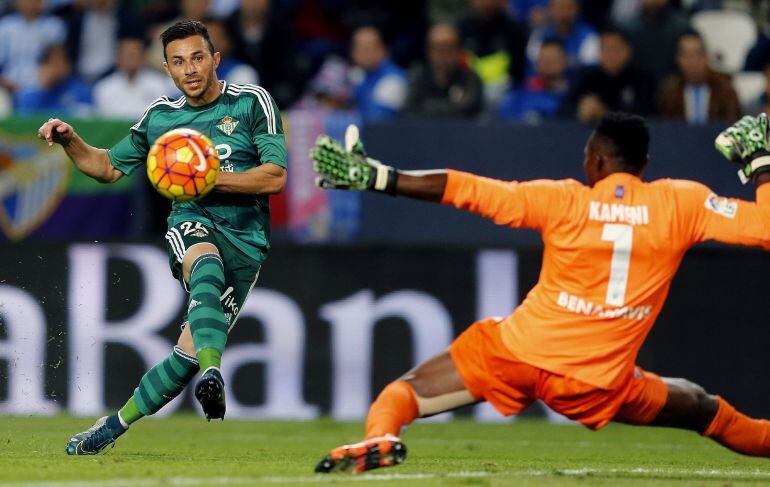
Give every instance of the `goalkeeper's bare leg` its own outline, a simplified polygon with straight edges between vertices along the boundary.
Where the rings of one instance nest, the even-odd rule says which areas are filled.
[[[448,350],[430,359],[407,373],[399,379],[386,386],[371,406],[367,417],[365,440],[359,443],[341,446],[332,450],[316,467],[315,471],[320,473],[339,472],[358,473],[376,468],[398,465],[403,462],[406,456],[406,448],[399,438],[402,428],[408,425],[417,418],[427,417],[473,403],[478,402],[465,387]]]
[[[700,386],[685,379],[677,378],[662,378],[668,389],[668,396],[664,406],[649,426],[660,426],[691,430],[711,439],[736,452],[753,456],[770,457],[770,421],[762,419],[753,419],[742,414],[721,397],[709,394]],[[613,421],[626,422],[623,417],[615,417]]]

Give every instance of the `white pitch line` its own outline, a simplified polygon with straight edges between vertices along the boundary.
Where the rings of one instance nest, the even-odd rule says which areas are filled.
[[[582,477],[588,475],[635,475],[643,477],[660,476],[691,476],[703,479],[714,478],[727,478],[737,480],[759,480],[770,479],[770,471],[758,470],[739,470],[701,469],[693,470],[681,468],[650,468],[638,467],[629,469],[613,468],[587,468],[492,472],[482,471],[458,471],[439,474],[425,473],[402,474],[398,473],[388,474],[336,475],[292,476],[232,477],[162,477],[150,479],[128,478],[93,480],[24,482],[0,483],[1,487],[147,487],[164,486],[185,487],[201,485],[233,485],[321,483],[368,482],[381,482],[411,480],[421,480],[455,478],[475,478],[498,477],[502,478],[537,477],[556,475],[571,477]]]

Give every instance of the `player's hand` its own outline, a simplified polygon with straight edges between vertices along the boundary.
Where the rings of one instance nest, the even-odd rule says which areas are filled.
[[[745,116],[727,129],[720,133],[716,139],[715,144],[716,148],[728,159],[734,162],[745,163],[753,155],[761,151],[767,150],[768,142],[768,117],[763,113],[757,117]]]
[[[40,127],[38,131],[38,138],[45,140],[50,147],[55,143],[65,146],[69,144],[74,134],[74,130],[72,126],[56,118],[51,118]]]
[[[386,166],[374,159],[367,157],[362,143],[359,138],[357,126],[352,125],[346,130],[344,147],[334,139],[326,135],[319,136],[314,147],[309,154],[314,163],[314,169],[319,175],[316,182],[321,189],[364,190],[370,189],[395,194],[396,171],[392,167]]]
[[[715,142],[716,147],[726,158],[743,166],[738,173],[739,177],[744,184],[760,173],[770,170],[770,121],[764,112],[756,117],[746,116],[719,134]]]

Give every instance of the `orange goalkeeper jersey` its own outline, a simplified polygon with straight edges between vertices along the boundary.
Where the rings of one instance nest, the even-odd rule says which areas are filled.
[[[702,184],[690,181],[665,179],[647,183],[628,173],[614,173],[591,188],[574,180],[539,180],[528,182],[505,182],[449,170],[447,186],[441,202],[488,217],[498,224],[540,230],[544,243],[543,262],[539,281],[519,307],[502,324],[502,341],[517,358],[542,369],[577,379],[599,388],[613,388],[621,385],[632,373],[638,351],[661,310],[674,275],[687,249],[696,243],[707,240],[770,248],[770,183],[757,188],[757,203],[719,197]]]

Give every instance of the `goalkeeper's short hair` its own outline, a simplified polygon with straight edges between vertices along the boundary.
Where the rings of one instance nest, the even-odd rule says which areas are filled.
[[[616,156],[620,158],[628,170],[635,172],[641,171],[647,162],[650,136],[645,119],[637,115],[620,112],[610,112],[603,117],[596,128],[594,133],[610,144]]]

